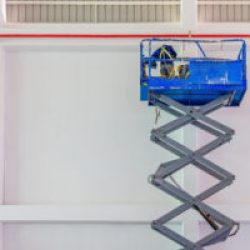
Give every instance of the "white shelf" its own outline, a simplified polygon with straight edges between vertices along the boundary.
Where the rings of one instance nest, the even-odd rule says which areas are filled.
[[[162,205],[157,206],[147,205],[103,205],[98,204],[94,205],[72,206],[65,206],[57,205],[59,206],[25,205],[4,205],[0,206],[0,221],[7,222],[29,221],[42,222],[46,221],[57,222],[96,222],[125,223],[147,223],[160,216],[170,209],[174,209],[174,206],[171,207]]]
[[[165,206],[161,205],[157,206],[148,205],[144,204],[145,205],[95,205],[73,206],[51,206],[29,205],[6,205],[0,206],[0,221],[5,222],[70,222],[101,223],[148,223],[159,216],[160,216],[169,210],[174,208],[174,206]],[[238,221],[246,222],[250,221],[250,205],[216,205],[215,208]],[[180,219],[172,222],[177,223],[182,221],[186,215],[185,214],[177,219]]]

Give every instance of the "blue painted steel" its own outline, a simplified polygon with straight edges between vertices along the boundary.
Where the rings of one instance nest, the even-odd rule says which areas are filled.
[[[148,100],[149,92],[152,92],[166,95],[186,105],[202,105],[217,98],[222,95],[231,93],[235,93],[229,106],[238,106],[243,98],[247,87],[246,68],[246,44],[244,40],[235,39],[231,40],[212,41],[204,40],[188,40],[166,39],[153,39],[144,39],[140,45],[140,74],[141,100],[144,101]],[[182,58],[178,57],[175,59],[169,60],[157,58],[153,56],[158,43],[166,45],[176,43],[182,44],[187,43],[191,43],[195,44],[202,55],[200,58],[196,57]],[[222,43],[233,43],[240,43],[240,50],[237,58],[229,59],[217,59],[207,57],[206,52],[202,46],[209,43]],[[186,78],[174,77],[170,79],[154,74],[156,63],[160,64],[161,62],[182,63],[187,64],[189,68],[189,76]],[[147,65],[147,74],[145,74],[145,65]],[[145,52],[147,47],[147,55]]]

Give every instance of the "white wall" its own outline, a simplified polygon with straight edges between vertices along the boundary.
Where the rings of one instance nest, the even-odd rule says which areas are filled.
[[[5,108],[4,106],[5,102],[4,85],[5,87],[4,81],[5,83],[5,52],[3,48],[0,48],[0,58],[3,60],[0,60],[0,89],[2,90],[0,93],[0,136],[1,140],[0,141],[0,184],[1,182],[0,189],[0,204],[3,205],[4,201],[4,157],[5,159],[4,150],[4,131],[5,115],[4,117],[5,112]],[[3,246],[3,227],[1,222],[0,227],[0,250]]]
[[[109,249],[120,250],[126,250],[144,249],[148,250],[155,249],[177,249],[177,246],[167,241],[161,235],[152,232],[149,226],[144,224],[63,224],[9,224],[5,226],[5,237],[4,250],[40,250],[49,249],[60,250],[64,249],[67,250],[71,249],[80,250],[84,249],[93,250]],[[172,229],[179,230],[180,226],[176,224],[172,226]]]
[[[207,157],[237,176],[235,182],[229,187],[223,190],[217,195],[210,198],[210,202],[215,204],[232,205],[237,205],[250,204],[249,187],[250,187],[249,180],[249,171],[248,164],[250,161],[250,137],[248,131],[249,130],[250,116],[249,108],[250,102],[250,93],[248,90],[240,107],[228,108],[221,109],[212,115],[212,117],[233,128],[236,132],[231,142],[219,148],[215,151],[209,154]],[[214,138],[210,137],[205,133],[198,129],[197,134],[197,147]],[[200,187],[202,188],[210,183],[211,179],[207,176],[202,176],[200,183]],[[250,55],[248,52],[247,76],[250,80],[250,71],[249,69]],[[250,48],[248,45],[248,51]]]
[[[165,196],[156,191],[146,183],[147,176],[154,171],[156,166],[170,157],[165,152],[154,145],[149,140],[149,133],[154,121],[154,110],[139,100],[138,74],[139,70],[138,51],[130,48],[122,48],[118,49],[113,47],[103,49],[99,47],[74,49],[70,48],[63,48],[49,51],[41,47],[37,47],[32,50],[8,50],[6,57],[6,112],[5,119],[6,123],[5,136],[6,154],[5,159],[6,165],[5,204],[56,204],[107,203],[140,203],[161,202],[165,200]]]
[[[91,46],[7,46],[5,52],[5,139],[4,204],[9,205],[0,215],[5,220],[20,221],[19,224],[3,224],[3,250],[28,249],[37,250],[44,249],[47,243],[52,249],[86,248],[95,250],[103,248],[116,249],[136,249],[140,248],[151,249],[154,243],[159,248],[174,247],[171,242],[151,231],[149,222],[161,215],[171,207],[176,206],[176,202],[147,183],[148,176],[154,172],[160,163],[172,159],[169,153],[150,142],[150,131],[154,125],[154,109],[148,107],[146,102],[142,103],[139,99],[139,47],[128,45],[104,46],[100,44]],[[179,233],[183,233],[183,226],[180,220],[179,224],[173,225]],[[176,139],[183,141],[183,134],[181,130],[174,135]],[[126,223],[110,225],[110,220]],[[84,220],[95,221],[95,225],[86,224]],[[183,182],[183,175],[179,174],[179,181]],[[65,223],[56,224],[52,223],[60,220]],[[34,224],[34,220],[44,222]],[[166,116],[161,122],[170,118]],[[21,223],[27,220],[31,223]],[[70,224],[71,219],[76,223]]]
[[[5,80],[5,160],[4,205],[13,205],[6,208],[0,217],[13,221],[18,220],[19,224],[3,224],[3,249],[40,249],[44,241],[51,235],[50,245],[54,248],[61,246],[57,239],[65,235],[72,235],[63,239],[64,250],[75,241],[76,248],[87,247],[98,249],[104,245],[110,248],[126,247],[119,241],[130,242],[132,250],[140,243],[149,248],[156,240],[160,250],[171,242],[149,230],[149,221],[157,217],[176,204],[172,199],[147,184],[146,180],[148,175],[154,172],[159,163],[171,159],[169,154],[149,141],[149,133],[154,124],[154,110],[139,101],[138,74],[138,46],[129,44],[112,46],[103,46],[96,41],[95,45],[87,47],[78,43],[75,47],[70,45],[50,46],[44,45],[22,46],[8,46],[5,50],[4,70]],[[248,93],[241,108],[222,110],[216,117],[235,128],[237,133],[232,143],[212,155],[214,160],[237,174],[237,183],[210,200],[215,205],[236,219],[244,217],[248,219],[245,207],[249,205],[247,169],[234,166],[248,161],[248,150],[245,131],[248,125]],[[111,243],[108,239],[113,235],[113,229],[128,236]],[[183,141],[183,135],[181,131],[175,134],[176,138],[190,145],[191,136],[184,135],[187,140]],[[203,144],[208,138],[198,131],[197,136],[197,146]],[[209,185],[210,180],[201,175],[198,180],[201,188]],[[128,225],[119,224],[111,225],[102,221],[130,221]],[[189,236],[190,228],[195,235],[195,222],[184,231]],[[181,222],[174,227],[182,234],[184,227]],[[189,187],[194,180],[192,176],[185,175]],[[249,229],[247,224],[242,229],[242,235],[246,234]],[[97,221],[95,225],[86,224],[84,220]],[[139,238],[127,235],[132,229]],[[22,221],[39,221],[44,223],[21,223]],[[70,221],[56,225],[53,221]],[[245,212],[238,215],[239,208],[243,208]],[[62,206],[74,206],[65,211]],[[204,233],[207,229],[203,226],[199,230]],[[91,229],[95,237],[88,237]],[[230,161],[227,149],[232,151]],[[81,224],[68,224],[72,220]],[[179,180],[183,182],[183,175],[179,175]],[[104,228],[105,234],[98,230]],[[242,161],[237,155],[244,156]],[[48,224],[43,221],[52,221]]]
[[[67,44],[64,40],[64,45],[42,45],[42,41],[35,45],[13,45],[5,47],[4,73],[5,77],[5,103],[4,107],[5,117],[5,166],[4,205],[14,205],[5,209],[1,216],[5,220],[20,221],[19,224],[3,224],[3,249],[38,249],[51,234],[50,245],[56,248],[60,246],[58,239],[65,235],[72,235],[63,239],[64,250],[75,241],[76,249],[83,246],[98,249],[104,245],[110,248],[122,247],[118,240],[112,243],[108,240],[114,229],[126,235],[133,229],[138,237],[121,239],[130,242],[132,249],[143,242],[145,248],[149,248],[156,238],[159,249],[171,243],[150,230],[149,221],[157,217],[176,204],[172,199],[147,184],[146,180],[148,175],[154,172],[159,163],[171,159],[169,154],[149,141],[149,133],[154,124],[154,110],[139,101],[139,69],[138,46],[134,44],[101,45],[97,40],[92,46]],[[224,190],[217,196],[210,200],[220,209],[226,207],[230,215],[239,211],[239,207],[249,204],[247,192],[248,185],[246,172],[242,172],[242,168],[235,168],[233,161],[239,161],[238,157],[232,157],[229,162],[227,151],[221,151],[213,158],[223,165],[230,164],[232,172],[236,173],[241,187],[232,184],[230,196],[228,190]],[[239,109],[221,111],[217,117],[236,128],[237,133],[232,143],[223,148],[235,151],[248,148],[244,131],[247,130],[248,97]],[[185,229],[181,223],[175,227],[181,233],[196,232],[195,222]],[[197,133],[197,145],[203,144],[208,138],[200,133]],[[118,224],[111,226],[103,221],[130,221],[128,225]],[[183,141],[183,134],[181,130],[174,136],[183,142],[190,144],[191,136],[187,140]],[[198,181],[204,186],[209,184],[209,179],[202,177]],[[188,186],[193,185],[194,177],[186,175]],[[84,220],[97,221],[95,226],[89,226]],[[95,231],[95,237],[88,237],[89,230]],[[247,151],[242,153],[244,161],[248,160]],[[242,234],[247,233],[249,226],[242,228]],[[65,221],[69,221],[55,225],[53,221]],[[105,234],[99,231],[99,227],[104,228]],[[238,123],[241,119],[246,119],[246,123]],[[72,220],[81,224],[68,224]],[[183,182],[184,175],[180,175],[179,180]],[[74,206],[65,211],[63,207]],[[242,125],[244,130],[237,131]],[[243,212],[247,219],[247,212]],[[82,239],[79,235],[86,235]],[[205,226],[201,231],[206,231]]]
[[[222,122],[235,129],[236,133],[230,143],[223,146],[206,156],[209,159],[215,162],[235,175],[236,179],[233,184],[209,199],[208,202],[236,220],[240,221],[242,225],[239,234],[226,242],[210,248],[209,249],[214,250],[218,249],[227,250],[242,248],[250,244],[249,231],[250,233],[250,203],[249,188],[250,190],[249,175],[250,149],[250,136],[249,132],[250,116],[249,106],[250,104],[250,93],[248,90],[240,107],[222,109],[213,114],[212,117]],[[199,174],[197,179],[198,183],[198,190],[203,190],[213,184],[214,181],[209,175]],[[207,134],[199,130],[197,132],[197,147],[199,147],[213,138]],[[200,227],[200,232],[202,236],[209,232],[207,225],[201,224]],[[250,72],[249,68],[250,56],[248,51],[248,59],[247,72],[248,79],[250,79]],[[248,45],[248,50],[249,52],[250,47]]]

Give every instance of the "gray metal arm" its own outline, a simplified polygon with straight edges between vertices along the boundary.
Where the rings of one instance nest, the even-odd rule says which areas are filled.
[[[234,179],[234,175],[207,159],[204,156],[232,139],[234,134],[234,130],[222,124],[217,121],[206,116],[212,112],[226,105],[231,101],[232,95],[225,95],[199,108],[188,107],[181,104],[166,96],[150,93],[150,103],[177,117],[178,118],[156,129],[152,130],[151,135],[151,140],[162,147],[177,155],[179,159],[161,164],[153,176],[151,176],[150,181],[153,185],[182,202],[182,204],[173,210],[152,222],[152,228],[175,242],[182,246],[184,250],[204,250],[204,247],[226,240],[230,235],[233,229],[238,223],[229,218],[206,204],[203,201],[226,187],[232,183]],[[189,209],[194,209],[202,215],[214,230],[213,233],[205,237],[197,242],[193,242],[171,230],[164,225]],[[219,180],[219,183],[213,186],[194,197],[182,189],[175,185],[169,183],[165,179],[179,170],[185,168],[188,164],[192,164],[208,174],[213,176]],[[216,139],[197,150],[193,151],[169,137],[168,134],[188,124],[192,124],[216,137]]]

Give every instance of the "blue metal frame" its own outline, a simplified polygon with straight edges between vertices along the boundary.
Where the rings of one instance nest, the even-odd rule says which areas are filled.
[[[229,106],[238,106],[244,96],[247,87],[246,66],[246,41],[239,39],[235,39],[215,41],[205,40],[191,40],[169,39],[157,39],[153,38],[142,40],[140,46],[140,74],[141,100],[145,101],[149,99],[149,93],[152,92],[159,94],[168,96],[175,100],[187,105],[203,105],[217,98],[222,95],[229,94],[234,94]],[[196,45],[202,56],[203,57],[177,58],[172,60],[156,58],[152,56],[154,52],[153,47],[158,47],[163,44],[175,44],[192,43]],[[159,76],[153,76],[152,71],[156,69],[152,65],[158,62],[178,62],[176,61],[184,62],[189,64],[190,75],[187,79],[175,78],[170,79]],[[206,53],[202,45],[206,43],[240,43],[241,47],[237,58],[231,59],[216,59],[207,57]],[[147,64],[148,70],[148,75],[144,76],[144,70],[145,64]],[[148,52],[145,56],[144,51],[146,47]]]

